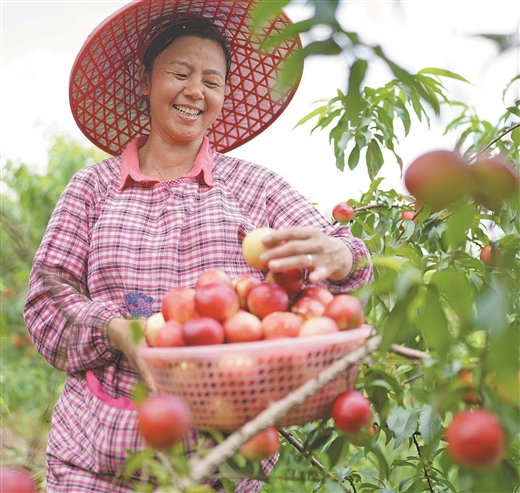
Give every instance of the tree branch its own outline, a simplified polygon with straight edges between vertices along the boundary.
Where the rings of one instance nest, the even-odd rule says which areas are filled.
[[[429,490],[431,493],[435,493],[434,492],[428,473],[427,469],[426,464],[421,454],[419,445],[417,441],[415,433],[412,436],[414,442],[418,453],[419,458],[420,458],[423,465],[423,469],[425,477],[428,483]]]
[[[285,428],[279,428],[278,430],[281,435],[303,455],[306,457],[310,456],[311,464],[319,469],[323,472],[325,472],[324,466],[313,456],[309,452],[304,450],[303,444],[297,439]],[[351,480],[348,476],[344,479],[348,480],[351,485],[354,489],[354,493],[356,492],[354,485]],[[337,479],[332,473],[328,472],[327,475],[330,479]]]
[[[428,353],[404,346],[397,345],[392,343],[391,348],[393,352],[401,355],[411,359],[427,359],[431,357]]]
[[[314,378],[308,381],[300,387],[289,394],[285,398],[275,402],[218,445],[214,447],[205,458],[192,458],[189,463],[191,473],[189,478],[181,478],[180,483],[183,488],[199,484],[209,477],[219,466],[225,462],[250,439],[269,426],[273,425],[292,410],[301,404],[330,382],[338,377],[349,368],[356,364],[360,364],[365,357],[377,350],[381,341],[381,336],[375,336],[366,340],[363,346],[333,363]]]
[[[518,123],[517,123],[511,127],[505,130],[482,149],[471,157],[469,158],[468,162],[470,162],[474,160],[488,149],[495,143],[503,137],[514,130],[515,129],[520,127],[520,122]]]

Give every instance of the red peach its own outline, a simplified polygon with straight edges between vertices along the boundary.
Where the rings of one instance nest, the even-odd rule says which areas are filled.
[[[295,313],[306,319],[313,317],[324,315],[325,307],[319,300],[309,297],[305,296],[298,299],[293,305],[291,309],[293,313]]]
[[[238,295],[232,287],[224,284],[215,283],[201,286],[195,290],[195,309],[200,316],[204,316],[211,317],[219,321],[222,321],[234,314],[239,310],[239,300]]]
[[[262,328],[265,339],[272,339],[292,337],[298,337],[302,323],[302,318],[295,314],[290,312],[272,312],[264,317],[262,321]]]
[[[319,316],[311,318],[304,321],[302,325],[299,333],[299,337],[315,336],[334,333],[339,332],[339,328],[334,319],[326,316]]]
[[[257,341],[263,339],[263,332],[261,322],[257,316],[244,310],[240,310],[224,321],[223,326],[225,335],[225,339],[228,343],[247,342]]]
[[[228,274],[221,270],[215,269],[204,271],[200,276],[199,276],[196,283],[195,288],[196,289],[204,285],[217,283],[224,284],[233,287],[232,281]]]
[[[222,324],[218,321],[210,317],[200,316],[192,319],[186,322],[183,327],[183,337],[185,346],[210,345],[222,344],[224,341],[224,330]]]
[[[158,330],[155,336],[154,341],[154,347],[178,347],[184,345],[183,336],[183,326],[179,323],[174,320],[169,320]]]
[[[265,282],[261,282],[261,283],[253,287],[249,293],[247,301],[249,311],[261,319],[270,313],[278,311],[287,311],[289,307],[289,297],[285,290],[278,285]]]
[[[325,307],[334,299],[334,295],[327,289],[321,286],[317,285],[308,285],[303,289],[302,293],[302,297],[309,297],[314,298],[321,302]]]
[[[280,286],[287,292],[290,297],[292,297],[296,295],[303,289],[304,285],[303,281],[304,277],[302,270],[298,268],[277,272],[268,272],[266,279],[267,282],[273,282]]]
[[[162,302],[161,310],[163,314],[165,321],[174,320],[182,324],[188,320],[196,316],[194,298],[196,289],[184,287],[176,287],[169,290],[166,294]]]
[[[333,219],[341,224],[345,224],[352,220],[355,214],[355,212],[352,206],[346,202],[340,202],[333,207],[332,213]]]
[[[247,309],[247,298],[252,288],[262,282],[260,279],[249,275],[240,276],[235,283],[234,287],[239,297],[239,301],[241,309]]]
[[[324,315],[333,318],[336,322],[340,330],[346,330],[361,327],[365,321],[363,309],[362,305],[359,299],[354,296],[346,294],[342,294],[336,296],[325,309]]]

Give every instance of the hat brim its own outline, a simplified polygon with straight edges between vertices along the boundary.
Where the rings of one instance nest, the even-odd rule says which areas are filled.
[[[117,11],[98,26],[87,39],[76,58],[70,75],[69,98],[74,118],[84,135],[98,147],[112,155],[120,154],[134,137],[150,133],[150,122],[147,101],[141,92],[138,77],[139,61],[137,46],[142,33],[160,17],[183,13],[198,14],[208,18],[224,30],[233,47],[232,64],[227,83],[225,100],[221,113],[207,132],[212,148],[220,152],[227,152],[249,141],[270,126],[283,112],[293,97],[301,78],[301,71],[294,76],[294,84],[281,91],[277,83],[278,75],[288,57],[302,47],[299,36],[284,40],[280,45],[270,49],[263,48],[261,44],[265,36],[282,32],[291,22],[284,13],[257,32],[254,33],[249,13],[257,0],[136,0]]]

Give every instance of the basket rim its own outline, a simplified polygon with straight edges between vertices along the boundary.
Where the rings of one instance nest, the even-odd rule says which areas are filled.
[[[344,330],[337,333],[314,336],[285,338],[238,343],[227,343],[215,345],[185,346],[180,347],[164,348],[141,346],[137,348],[137,354],[145,359],[154,358],[166,359],[170,358],[174,359],[181,358],[209,358],[213,359],[225,353],[255,351],[290,348],[325,347],[340,343],[352,342],[366,339],[370,336],[376,334],[373,327],[366,324],[359,328]]]

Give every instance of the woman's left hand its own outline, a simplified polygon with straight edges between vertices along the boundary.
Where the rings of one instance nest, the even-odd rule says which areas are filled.
[[[306,268],[310,269],[309,282],[317,283],[327,279],[338,281],[344,279],[352,270],[353,259],[352,252],[340,239],[328,236],[315,228],[307,227],[291,227],[281,230],[274,230],[262,240],[269,249],[260,256],[261,260],[267,262],[270,271],[277,272],[297,268]]]

